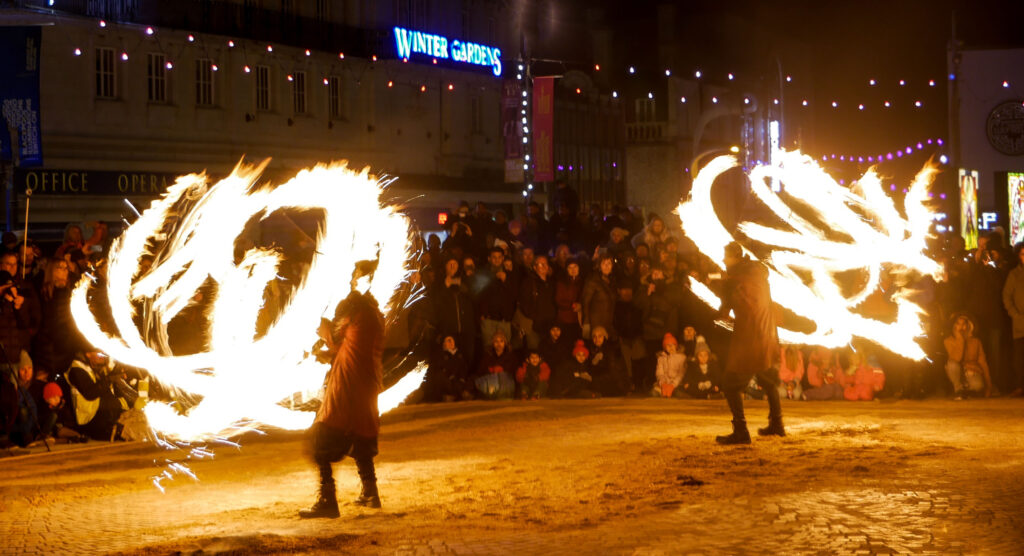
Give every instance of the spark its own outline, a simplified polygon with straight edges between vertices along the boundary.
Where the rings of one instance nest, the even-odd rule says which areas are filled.
[[[812,333],[779,327],[781,342],[836,347],[848,344],[856,336],[918,361],[926,356],[915,340],[924,334],[923,309],[908,298],[904,290],[892,295],[897,310],[894,323],[868,318],[855,310],[878,290],[883,272],[940,276],[941,266],[925,254],[926,240],[933,215],[927,204],[929,186],[938,170],[930,164],[919,172],[905,196],[902,216],[884,192],[881,179],[871,167],[851,189],[838,184],[813,159],[798,152],[780,151],[777,165],[758,165],[749,172],[752,191],[787,227],[777,229],[757,222],[741,222],[737,229],[748,238],[771,248],[763,260],[768,268],[773,301],[814,325]],[[721,223],[711,201],[711,189],[718,176],[738,165],[735,156],[721,156],[712,160],[695,178],[689,199],[677,207],[684,231],[718,267],[724,269],[724,247],[735,238]],[[856,270],[866,279],[853,293],[844,293],[837,274]],[[690,279],[694,294],[716,309],[722,303],[707,287]],[[773,179],[784,184],[789,203],[769,186]]]
[[[212,185],[204,173],[180,177],[111,245],[105,284],[95,279],[84,279],[76,286],[71,303],[75,323],[91,344],[123,363],[141,368],[196,403],[173,405],[151,401],[144,409],[151,428],[173,441],[195,441],[238,445],[227,439],[266,426],[292,430],[308,428],[315,413],[288,408],[284,400],[317,398],[329,366],[317,361],[311,353],[321,317],[332,317],[335,306],[351,292],[343,276],[350,276],[358,260],[378,260],[377,273],[359,286],[379,300],[385,313],[403,304],[392,296],[408,276],[411,245],[408,219],[392,206],[380,203],[380,196],[390,180],[378,180],[366,170],[349,170],[344,162],[318,165],[275,187],[256,184],[269,160],[257,165],[239,164],[229,176]],[[243,230],[248,222],[264,220],[274,213],[311,212],[323,215],[306,273],[295,286],[277,280],[278,268],[288,260],[280,249],[246,245]],[[168,324],[185,309],[196,305],[199,288],[209,292],[203,323],[204,349],[195,354],[174,354],[168,343]],[[264,308],[264,297],[274,281],[291,291],[265,332],[257,333],[257,320]],[[399,382],[401,389],[380,394],[391,409],[422,381],[422,369]],[[109,304],[109,321],[102,327],[88,300],[102,295]],[[139,264],[148,257],[153,264],[144,274]],[[137,314],[143,317],[140,331]]]

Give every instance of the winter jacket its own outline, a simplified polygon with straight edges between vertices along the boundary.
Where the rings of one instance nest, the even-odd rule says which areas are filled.
[[[1014,339],[1020,338],[1024,338],[1024,264],[1019,264],[1011,270],[1004,285],[1002,295],[1004,307],[1012,320],[1012,333]]]
[[[501,355],[496,354],[493,346],[488,346],[485,350],[483,355],[480,361],[478,375],[501,373],[507,373],[511,378],[517,368],[517,358],[507,346]]]
[[[682,352],[677,352],[670,354],[664,351],[657,353],[656,375],[658,384],[670,384],[674,387],[678,387],[684,376],[686,369],[686,357]]]
[[[337,350],[327,376],[323,401],[315,421],[346,434],[367,438],[376,438],[379,432],[379,415],[377,402],[382,386],[382,356],[385,330],[383,317],[374,298],[368,294],[353,292],[342,302],[347,305],[348,324],[336,334],[335,343]]]
[[[481,281],[484,285],[478,297],[478,313],[481,318],[499,321],[511,322],[516,308],[516,292],[513,277],[506,274],[505,282],[500,280],[489,269],[480,272]]]
[[[786,348],[782,347],[780,352],[779,375],[780,380],[784,383],[799,383],[803,378],[805,370],[803,355],[802,351],[796,350],[796,358],[797,360],[792,368],[789,366],[789,362],[786,356]]]
[[[720,314],[727,315],[731,309],[735,314],[734,329],[729,353],[725,363],[724,372],[745,375],[766,371],[773,366],[780,352],[775,315],[773,309],[768,280],[768,270],[762,263],[748,259],[744,259],[728,269],[728,276]]]
[[[605,328],[611,338],[615,336],[614,325],[614,307],[616,296],[611,284],[603,278],[600,272],[594,272],[584,283],[581,299],[582,300],[583,326],[589,325],[592,329],[600,326]]]
[[[885,375],[882,369],[865,364],[861,364],[852,374],[842,373],[839,377],[839,382],[844,388],[844,398],[851,401],[870,401],[874,398],[874,394],[884,388],[885,380]]]
[[[540,381],[548,381],[551,374],[550,368],[546,362],[542,361],[536,366],[531,365],[527,362],[525,362],[520,366],[516,372],[516,381],[522,383],[526,378],[530,374],[536,373]]]
[[[547,332],[546,328],[554,321],[556,316],[555,295],[555,287],[551,279],[543,280],[534,272],[532,272],[523,280],[519,294],[518,309],[524,316],[532,321],[533,330],[542,334]]]
[[[717,359],[710,359],[703,370],[696,359],[691,359],[687,361],[686,372],[683,378],[682,382],[686,387],[686,393],[695,397],[705,397],[709,396],[715,392],[714,388],[721,388],[720,375],[721,369]],[[705,389],[700,387],[705,385]]]

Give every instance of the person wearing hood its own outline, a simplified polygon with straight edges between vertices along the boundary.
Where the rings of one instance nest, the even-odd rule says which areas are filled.
[[[667,229],[661,217],[657,215],[651,215],[649,222],[643,230],[632,238],[631,243],[634,248],[641,244],[646,244],[649,248],[653,248],[657,245],[664,244],[668,240],[673,238],[672,234]]]
[[[953,315],[953,323],[950,335],[943,340],[948,359],[945,365],[945,371],[954,389],[954,399],[961,400],[967,395],[983,395],[990,398],[992,391],[991,377],[983,346],[980,340],[974,336],[975,324],[969,316],[963,313]]]

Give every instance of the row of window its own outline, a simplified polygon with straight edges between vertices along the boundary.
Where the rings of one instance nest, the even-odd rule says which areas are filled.
[[[147,100],[152,103],[168,103],[168,72],[174,67],[162,53],[148,53],[146,61]],[[102,99],[117,99],[119,92],[117,87],[118,81],[115,49],[100,47],[96,49],[96,97]],[[194,61],[195,105],[210,107],[215,106],[215,77],[218,69],[213,59],[201,58]],[[264,65],[255,65],[250,70],[254,75],[255,107],[256,111],[270,111],[272,107],[271,67]],[[307,114],[307,72],[297,71],[289,75],[292,97],[292,109],[295,114]],[[344,111],[342,82],[340,77],[330,76],[327,81],[329,117],[335,119],[343,117]]]

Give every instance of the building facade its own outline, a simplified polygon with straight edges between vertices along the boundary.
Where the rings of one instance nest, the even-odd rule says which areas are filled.
[[[225,176],[237,162],[272,158],[267,177],[278,181],[318,162],[347,159],[354,168],[369,166],[373,174],[397,177],[390,194],[416,214],[448,209],[461,198],[503,205],[521,202],[521,184],[503,183],[503,153],[499,105],[503,72],[493,62],[506,63],[517,55],[516,42],[500,1],[293,1],[285,2],[189,0],[167,2],[141,1],[89,1],[50,7],[47,2],[17,2],[0,7],[1,33],[34,28],[38,38],[38,134],[41,141],[41,161],[7,159],[5,167],[9,190],[8,228],[22,226],[26,189],[33,189],[29,219],[32,226],[91,220],[117,221],[131,214],[125,200],[141,209],[175,176],[206,170],[214,176]],[[420,35],[401,53],[395,28]],[[446,40],[446,49],[424,50],[424,43]]]

